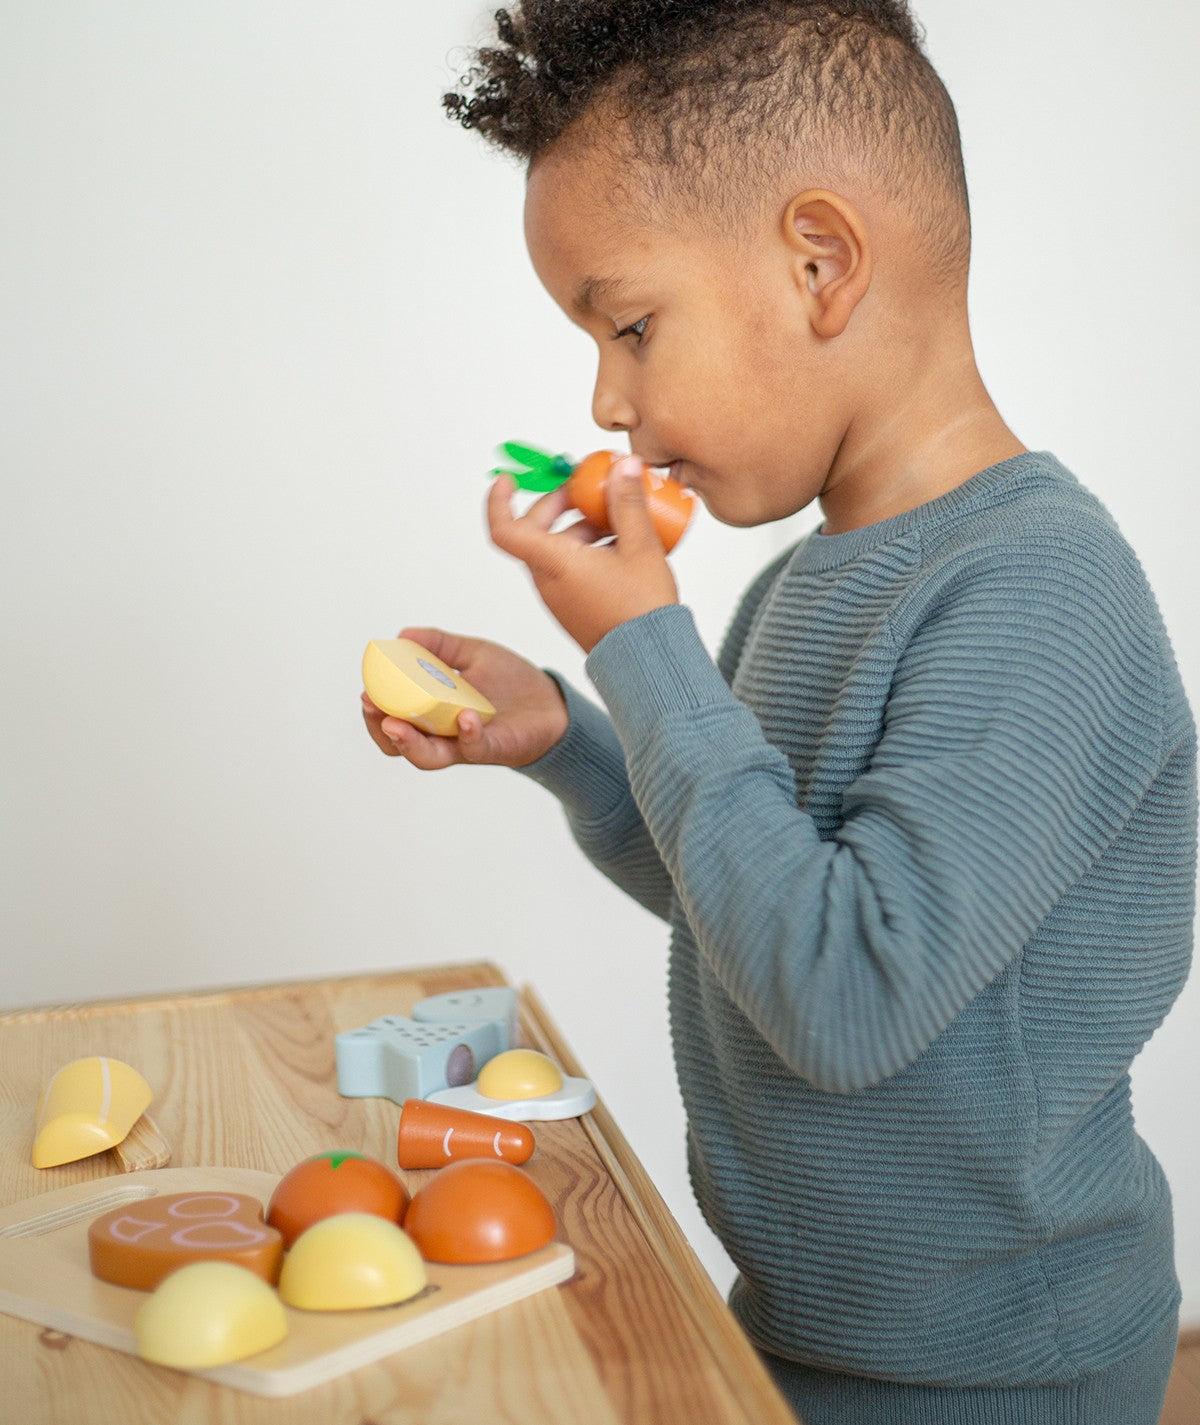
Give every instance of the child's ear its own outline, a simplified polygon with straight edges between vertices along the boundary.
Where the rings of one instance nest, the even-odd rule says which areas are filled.
[[[872,253],[864,222],[853,203],[828,190],[807,190],[791,200],[782,217],[783,236],[792,254],[794,280],[807,306],[814,331],[821,337],[837,337],[845,330],[853,313],[870,286],[872,271]]]

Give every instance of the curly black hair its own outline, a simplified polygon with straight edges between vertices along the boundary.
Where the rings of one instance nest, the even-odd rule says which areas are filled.
[[[444,108],[458,122],[532,165],[570,132],[623,145],[626,153],[658,171],[660,193],[665,181],[728,219],[762,195],[762,185],[801,163],[807,175],[834,181],[853,173],[904,205],[933,240],[937,262],[961,276],[969,244],[969,217],[958,127],[953,104],[923,51],[923,36],[905,0],[524,0],[495,14],[495,41],[477,49],[457,91],[443,95]]]

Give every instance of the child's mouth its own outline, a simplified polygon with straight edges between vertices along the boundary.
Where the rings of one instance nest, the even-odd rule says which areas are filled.
[[[672,480],[686,488],[687,483],[684,473],[684,464],[682,460],[677,459],[669,462],[654,465],[650,467],[666,479]]]

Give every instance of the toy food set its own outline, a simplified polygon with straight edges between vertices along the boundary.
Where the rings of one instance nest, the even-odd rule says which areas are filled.
[[[431,652],[408,638],[370,640],[364,654],[362,666],[363,685],[373,703],[387,714],[408,721],[429,734],[448,737],[458,736],[458,715],[465,710],[477,711],[485,724],[495,715],[495,707],[459,673]]]
[[[537,447],[517,442],[507,442],[499,447],[507,462],[490,471],[491,476],[508,475],[520,489],[542,493],[564,486],[570,503],[602,537],[613,534],[607,511],[606,483],[613,464],[622,457],[618,452],[605,450],[594,452],[576,464],[566,454],[555,454]],[[694,512],[695,500],[691,492],[655,467],[647,466],[641,476],[651,519],[665,552],[669,553],[682,537]]]
[[[555,1240],[555,1213],[535,1183],[510,1162],[458,1161],[441,1170],[411,1198],[392,1170],[357,1153],[327,1153],[298,1165],[281,1179],[257,1170],[223,1167],[169,1168],[76,1184],[0,1210],[0,1311],[178,1369],[201,1371],[210,1380],[262,1396],[287,1396],[334,1378],[570,1278],[575,1270],[572,1249]],[[282,1223],[303,1226],[284,1251]],[[457,1172],[442,1189],[438,1179]]]
[[[412,1018],[389,1016],[335,1038],[339,1090],[394,1098],[402,1104],[396,1150],[399,1166],[441,1169],[414,1194],[389,1166],[355,1152],[325,1152],[297,1164],[281,1177],[232,1167],[161,1168],[66,1187],[0,1210],[0,1311],[259,1395],[289,1396],[572,1277],[574,1253],[556,1239],[556,1215],[542,1191],[519,1167],[534,1154],[534,1134],[516,1118],[561,1118],[586,1111],[596,1099],[588,1081],[566,1078],[545,1054],[512,1046],[516,1023],[516,991],[489,989],[431,997],[414,1006]],[[73,1161],[130,1139],[153,1095],[140,1073],[117,1060],[99,1057],[69,1063],[55,1075],[39,1101],[33,1159],[38,1167]],[[437,1102],[457,1093],[466,1104]]]

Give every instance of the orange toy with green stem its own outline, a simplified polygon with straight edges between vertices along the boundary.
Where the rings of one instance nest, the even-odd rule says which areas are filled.
[[[505,442],[500,449],[509,462],[490,471],[491,476],[507,475],[523,490],[545,493],[565,485],[569,502],[602,537],[613,533],[607,514],[606,483],[613,464],[621,457],[619,453],[605,450],[594,452],[575,465],[567,455],[552,453],[518,442]],[[665,551],[670,553],[684,532],[694,510],[694,498],[689,490],[648,465],[643,472],[642,481],[651,518]]]

